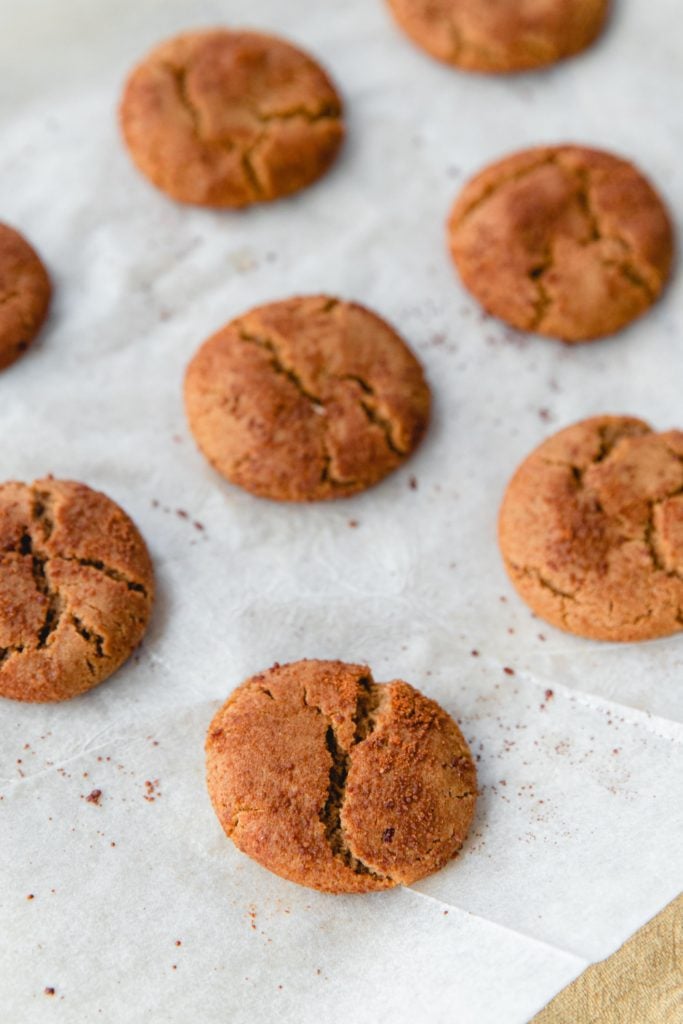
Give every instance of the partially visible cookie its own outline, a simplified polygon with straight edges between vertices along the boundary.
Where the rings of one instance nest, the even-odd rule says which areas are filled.
[[[569,426],[544,442],[521,464],[508,486],[500,511],[499,538],[504,562],[514,586],[534,612],[557,627],[582,636],[609,641],[640,641],[683,631],[683,432],[676,430],[655,434],[645,422],[628,417],[600,416]]]
[[[201,450],[221,475],[256,495],[277,500],[308,501],[347,496],[371,486],[404,461],[419,442],[429,418],[430,394],[419,363],[393,328],[363,306],[322,296],[289,299],[260,307],[236,319],[204,343],[190,363],[185,379],[185,404],[190,427]]]
[[[614,333],[648,309],[659,296],[669,276],[673,257],[673,232],[667,211],[659,195],[633,165],[610,154],[573,145],[529,149],[499,161],[476,175],[462,190],[451,212],[448,229],[451,254],[464,284],[486,310],[514,327],[571,342],[586,341]]]
[[[182,34],[156,47],[129,75],[120,105],[120,124],[132,159],[146,178],[177,201],[214,207],[240,207],[285,196],[309,185],[327,170],[337,153],[344,135],[341,100],[326,73],[309,56],[278,38],[252,32],[217,29]]]
[[[46,316],[51,294],[51,286],[49,276],[37,253],[19,233],[7,225],[0,223],[0,370],[10,365],[28,348],[38,332]]]
[[[238,687],[212,720],[206,742],[208,791],[223,829],[239,849],[282,878],[319,890],[336,893],[366,892],[412,883],[444,866],[461,849],[473,816],[476,798],[476,774],[470,751],[455,721],[437,704],[403,681],[376,685],[367,666],[331,661],[306,660],[268,669]]]
[[[41,702],[66,700],[90,689],[111,675],[126,659],[141,640],[150,615],[154,593],[153,570],[144,541],[130,518],[110,499],[80,483],[47,479],[28,485],[14,481],[0,485],[0,696],[24,701]]]
[[[593,42],[604,25],[610,0],[389,0],[389,4],[398,22],[409,36],[421,47],[436,58],[469,71],[500,73],[527,70],[551,64],[580,52]]]

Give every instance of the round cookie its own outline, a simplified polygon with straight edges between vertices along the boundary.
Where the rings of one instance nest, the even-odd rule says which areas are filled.
[[[237,318],[204,343],[190,363],[185,379],[185,404],[190,427],[201,450],[222,476],[256,495],[277,500],[308,501],[347,496],[371,486],[403,462],[418,444],[429,418],[430,396],[420,365],[406,345],[385,322],[362,306],[322,296],[289,299],[263,306]]]
[[[331,893],[367,892],[412,883],[444,866],[460,850],[472,820],[476,798],[476,771],[467,745],[455,721],[438,705],[401,680],[376,685],[367,666],[331,661],[305,660],[269,669],[240,685],[214,717],[206,741],[208,791],[222,827],[239,849],[282,878]]]
[[[629,417],[599,416],[570,426],[545,441],[521,464],[508,486],[500,511],[499,542],[506,568],[518,592],[535,613],[557,627],[581,636],[608,641],[640,641],[668,635],[683,629],[683,432],[675,430],[655,434],[646,423]]]
[[[109,498],[79,483],[46,478],[31,485],[11,481],[0,486],[0,696],[30,702],[64,701],[93,687],[115,672],[142,639],[151,611],[154,589],[152,565],[144,542],[130,518]]]
[[[309,56],[278,38],[250,32],[217,29],[183,34],[159,45],[129,74],[118,113],[125,141],[137,168],[157,187],[179,202],[215,207],[240,207],[285,196],[309,185],[327,170],[339,150],[344,134],[341,100],[327,75]]]
[[[7,225],[0,223],[0,370],[10,365],[28,348],[38,332],[46,316],[51,294],[50,280],[46,270],[37,253],[19,233]]]
[[[549,65],[579,52],[591,44],[604,25],[610,0],[389,0],[389,5],[402,28],[419,46],[438,59],[469,71],[496,73],[515,72]]]
[[[673,232],[665,206],[650,184],[631,164],[606,153],[575,146],[541,147],[518,153],[484,169],[465,186],[453,207],[448,226],[450,252],[465,285],[486,310],[514,327],[571,342],[585,341],[614,333],[645,311],[659,296],[669,276],[673,251]]]

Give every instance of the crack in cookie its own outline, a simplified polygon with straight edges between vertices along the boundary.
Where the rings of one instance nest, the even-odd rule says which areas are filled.
[[[455,722],[440,708],[402,681],[376,685],[367,667],[328,661],[303,661],[287,665],[278,665],[244,682],[215,715],[207,733],[207,782],[213,805],[225,831],[240,849],[280,876],[328,892],[370,892],[410,883],[437,869],[460,851],[472,817],[477,793],[475,768],[467,745]]]
[[[327,75],[310,57],[280,39],[256,33],[215,29],[181,35],[158,46],[129,76],[120,106],[120,119],[125,140],[135,164],[155,185],[180,202],[219,207],[238,207],[283,197],[304,188],[324,174],[336,156],[344,135],[341,100]]]
[[[152,570],[146,548],[134,525],[112,501],[80,484],[49,479],[30,486],[14,483],[0,485],[0,550],[5,556],[0,565],[0,629],[5,639],[0,647],[0,695],[20,700],[37,701],[64,700],[88,689],[108,676],[125,660],[142,637],[150,613],[153,595]],[[95,545],[135,571],[135,576],[100,559],[77,553]],[[94,661],[84,652],[82,640],[94,654]],[[21,595],[20,613],[16,596]]]
[[[256,494],[278,500],[307,501],[346,496],[369,487],[403,462],[420,441],[429,417],[430,395],[419,364],[400,337],[384,322],[363,307],[324,296],[296,298],[258,308],[233,321],[206,342],[192,360],[186,374],[185,399],[190,426],[201,449],[222,475]]]
[[[597,417],[565,429],[545,442],[523,462],[508,487],[500,512],[499,531],[501,549],[508,573],[520,594],[535,612],[552,623],[582,636],[613,641],[645,640],[678,632],[683,596],[683,432],[656,434],[641,421],[616,417]]]
[[[456,201],[449,220],[449,248],[464,284],[488,311],[518,329],[532,331],[569,342],[587,341],[613,333],[644,312],[660,295],[670,274],[674,236],[664,202],[635,167],[609,154],[572,146],[528,150],[507,158],[480,172],[467,184]]]

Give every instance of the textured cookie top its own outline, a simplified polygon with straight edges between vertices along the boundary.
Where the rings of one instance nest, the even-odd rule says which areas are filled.
[[[208,789],[216,812],[227,835],[244,852],[275,873],[297,883],[328,892],[365,892],[411,883],[443,866],[462,846],[475,810],[476,775],[470,752],[455,722],[436,704],[402,681],[375,685],[368,667],[333,661],[304,661],[273,668],[248,680],[235,691],[213,719],[206,740]]]
[[[203,345],[189,365],[184,388],[188,420],[198,444],[211,463],[225,477],[257,495],[280,500],[305,501],[346,496],[372,485],[400,464],[417,445],[428,421],[430,396],[420,365],[402,340],[384,321],[359,305],[321,296],[287,300],[260,307],[231,322]]]
[[[0,370],[11,364],[25,351],[36,335],[46,316],[51,293],[50,281],[46,270],[38,255],[25,239],[11,227],[0,223]]]
[[[648,308],[659,295],[670,273],[673,248],[672,228],[665,207],[656,192],[632,165],[607,153],[571,146],[529,149],[485,168],[464,187],[453,208],[448,226],[450,250],[463,282],[487,311],[516,327],[575,343],[614,333]]]
[[[683,629],[683,432],[675,430],[658,434],[640,420],[624,417],[601,416],[572,425],[545,441],[522,463],[509,485],[501,509],[499,524],[500,546],[509,575],[522,597],[537,614],[560,628],[590,638],[617,641],[637,641],[667,635]]]
[[[547,65],[581,51],[593,41],[603,26],[610,0],[388,0],[398,22],[417,44],[438,59],[470,71],[491,72],[513,72]]]
[[[143,540],[129,517],[112,500],[80,483],[47,479],[29,485],[13,482],[0,485],[0,696],[27,701],[57,701],[67,699],[95,686],[115,671],[142,638],[151,610],[153,595],[152,566]]]
[[[184,34],[156,47],[128,77],[120,107],[120,121],[125,140],[136,166],[158,187],[178,201],[217,207],[239,207],[287,195],[309,185],[328,168],[343,139],[342,104],[328,76],[310,57],[279,39],[258,33],[214,30]]]

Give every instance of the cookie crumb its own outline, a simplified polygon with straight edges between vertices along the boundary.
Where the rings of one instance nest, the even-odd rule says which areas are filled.
[[[85,798],[86,802],[92,803],[99,806],[102,795],[101,789],[95,789]]]
[[[34,894],[28,894],[26,897],[27,900],[32,900],[35,898]]]
[[[550,701],[554,696],[554,691],[551,689],[546,689],[545,692],[545,697],[546,701]]]
[[[504,666],[503,668],[503,672],[508,675],[510,676],[514,676],[516,671],[512,668],[508,666]]]
[[[54,996],[56,991],[54,987],[50,986],[46,986],[44,990],[44,994],[48,996]]]

